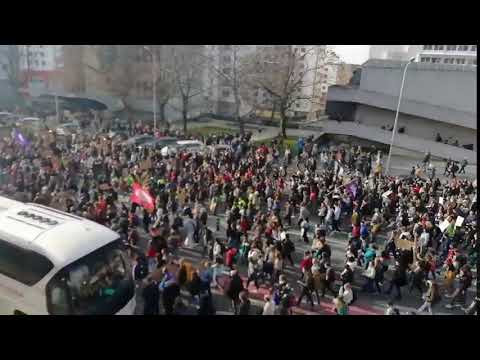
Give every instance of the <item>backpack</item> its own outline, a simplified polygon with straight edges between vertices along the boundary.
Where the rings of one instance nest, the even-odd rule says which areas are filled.
[[[329,282],[334,282],[335,280],[335,273],[333,269],[334,268],[331,268],[327,270],[326,279]]]
[[[148,274],[148,264],[147,260],[145,256],[141,255],[137,260],[137,264],[134,270],[134,274],[135,280],[142,280],[146,278]]]

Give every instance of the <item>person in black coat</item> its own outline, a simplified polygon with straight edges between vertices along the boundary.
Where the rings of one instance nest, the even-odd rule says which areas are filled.
[[[144,308],[143,315],[159,315],[160,311],[159,309],[160,293],[157,280],[150,279],[148,284],[143,290],[142,295],[144,302]]]
[[[289,235],[287,233],[285,239],[281,241],[281,249],[282,255],[284,259],[288,259],[292,267],[293,265],[294,267],[294,261],[293,263],[292,255],[295,251],[295,247],[294,243],[290,240]]]
[[[233,309],[234,309],[234,313],[237,314],[237,309],[239,301],[239,295],[244,289],[242,280],[235,269],[230,272],[230,281],[225,289],[225,293],[230,300],[231,300]]]
[[[239,307],[238,315],[249,315],[250,311],[250,304],[251,306],[250,300],[249,300],[247,291],[243,290],[239,295],[240,304]]]
[[[198,315],[203,316],[215,315],[216,311],[216,310],[213,303],[212,295],[207,292],[203,292],[200,296]]]
[[[394,274],[390,283],[389,289],[385,292],[388,296],[391,292],[393,288],[396,288],[397,292],[397,299],[401,299],[401,287],[406,285],[407,281],[406,268],[403,266],[397,261],[396,261]]]
[[[173,282],[172,283],[165,287],[162,294],[162,298],[163,306],[165,310],[165,315],[173,315],[174,313],[174,308],[175,300],[179,295],[180,297],[180,287],[177,283]]]

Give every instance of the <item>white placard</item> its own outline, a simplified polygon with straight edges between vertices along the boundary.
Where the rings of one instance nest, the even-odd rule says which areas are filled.
[[[443,197],[439,197],[439,204],[443,205],[444,204],[444,200]]]
[[[439,223],[439,227],[442,232],[446,231],[445,230],[448,226],[450,224],[448,220],[444,220],[440,225]]]
[[[461,216],[457,216],[455,224],[455,227],[461,227],[464,221],[464,218]]]
[[[382,194],[382,197],[387,198],[394,192],[390,190]]]

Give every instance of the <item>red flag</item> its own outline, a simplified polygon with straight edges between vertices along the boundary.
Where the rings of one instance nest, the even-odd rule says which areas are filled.
[[[144,189],[141,185],[137,183],[133,183],[132,186],[133,194],[132,192],[130,200],[131,198],[132,203],[135,203],[150,211],[153,211],[155,207],[155,202],[153,198],[148,191],[149,190]]]

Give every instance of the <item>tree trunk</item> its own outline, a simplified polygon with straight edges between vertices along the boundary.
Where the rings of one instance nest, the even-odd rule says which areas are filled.
[[[287,119],[286,110],[284,106],[282,105],[280,105],[280,121],[281,135],[284,139],[287,137],[286,133]]]
[[[133,133],[134,126],[132,117],[132,113],[130,108],[125,101],[122,100],[125,107],[124,106],[124,110],[127,118],[127,121],[129,125],[129,132],[131,136]]]
[[[276,108],[276,103],[274,100],[273,104],[271,116],[270,121],[273,122],[274,118],[274,116]]]
[[[183,120],[183,131],[186,136],[187,133],[187,121],[188,123],[187,111],[183,110],[182,112]]]
[[[243,136],[245,132],[244,128],[244,124],[243,120],[240,115],[240,98],[239,100],[237,95],[236,97],[235,106],[235,120],[238,122],[240,135]]]
[[[187,130],[188,114],[188,100],[184,99],[183,102],[182,112],[183,122],[183,131],[185,135],[187,134]]]
[[[165,111],[166,103],[160,103],[159,110],[160,119],[161,123],[166,123]]]

